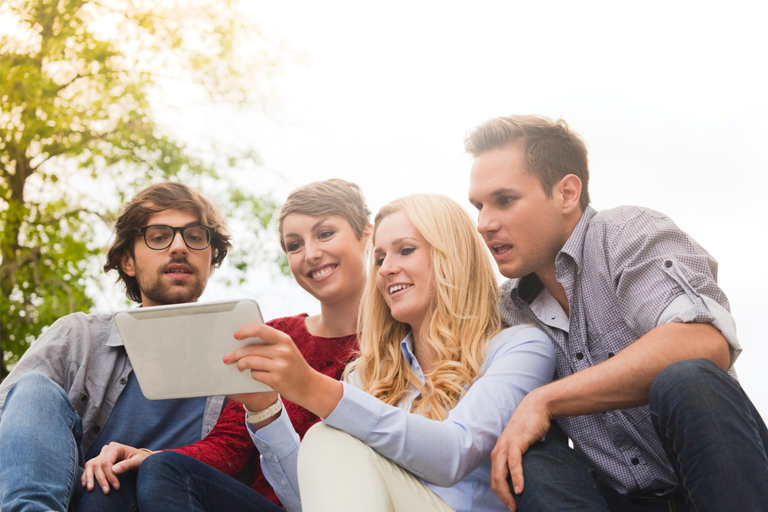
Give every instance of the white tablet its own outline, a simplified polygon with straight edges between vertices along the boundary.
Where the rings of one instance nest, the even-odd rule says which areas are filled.
[[[244,299],[240,300],[149,307],[115,313],[114,318],[144,396],[150,400],[271,391],[269,387],[252,379],[249,371],[239,372],[235,365],[225,365],[222,361],[223,357],[239,347],[263,342],[257,337],[239,341],[234,338],[234,333],[248,324],[264,322],[258,305],[254,300]]]

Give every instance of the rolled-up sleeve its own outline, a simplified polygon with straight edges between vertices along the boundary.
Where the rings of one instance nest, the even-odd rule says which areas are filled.
[[[669,218],[659,213],[646,210],[638,210],[635,216],[626,223],[600,226],[603,245],[607,250],[611,277],[624,319],[639,337],[658,325],[675,322],[684,323],[710,323],[719,329],[729,344],[732,365],[741,351],[728,299],[717,284],[717,261]]]
[[[729,369],[732,368],[742,349],[737,336],[735,320],[730,312],[712,299],[706,296],[700,296],[712,317],[710,323],[719,330],[729,344],[730,358]],[[661,325],[669,323],[684,323],[695,322],[697,317],[697,309],[693,300],[686,294],[679,296],[673,300],[660,316],[657,325]]]
[[[518,326],[500,332],[490,343],[481,378],[476,381],[444,421],[434,421],[387,404],[345,382],[344,395],[337,407],[324,421],[329,425],[345,431],[361,440],[380,453],[432,484],[443,487],[450,487],[477,468],[489,455],[503,429],[520,401],[532,390],[552,380],[555,364],[554,348],[548,337],[537,328],[530,326]]]

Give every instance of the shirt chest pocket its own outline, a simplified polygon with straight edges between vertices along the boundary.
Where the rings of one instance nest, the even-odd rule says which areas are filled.
[[[619,318],[618,320],[598,329],[592,329],[589,335],[589,348],[594,360],[594,364],[598,364],[612,357],[636,340],[634,335],[630,329],[623,320]]]

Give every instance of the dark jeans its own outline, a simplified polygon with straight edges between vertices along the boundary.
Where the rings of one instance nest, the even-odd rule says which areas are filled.
[[[135,512],[138,510],[136,496],[137,474],[133,471],[118,476],[121,485],[119,490],[111,489],[109,494],[105,495],[100,489],[97,481],[95,481],[94,490],[90,492],[80,487],[79,496],[79,500],[75,506],[71,506],[70,509],[76,512]]]
[[[139,508],[142,512],[205,511],[270,512],[284,512],[284,510],[244,484],[193,458],[173,452],[162,452],[149,457],[142,463],[138,476],[138,500]]]
[[[678,476],[679,484],[671,495],[664,498],[642,498],[622,496],[606,483],[582,456],[562,443],[542,441],[532,446],[523,458],[525,489],[516,499],[520,511],[602,511],[606,512],[697,511],[768,511],[768,431],[762,419],[738,383],[708,360],[696,359],[672,364],[658,375],[650,390],[649,403],[653,425]]]

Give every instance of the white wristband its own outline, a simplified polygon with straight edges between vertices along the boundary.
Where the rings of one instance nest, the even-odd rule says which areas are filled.
[[[278,396],[277,401],[272,405],[268,408],[259,412],[254,412],[250,411],[244,406],[246,413],[246,420],[248,423],[255,424],[267,419],[279,413],[282,409],[282,401],[279,395]]]

